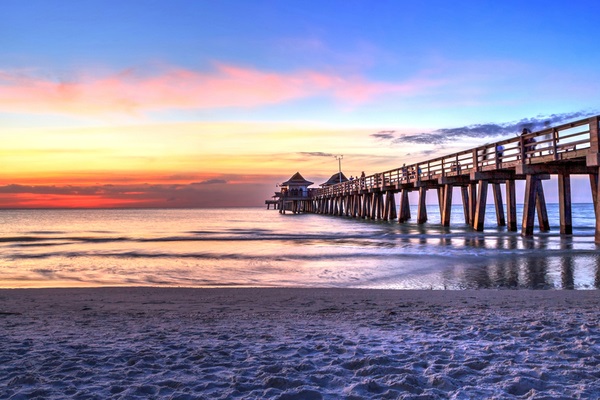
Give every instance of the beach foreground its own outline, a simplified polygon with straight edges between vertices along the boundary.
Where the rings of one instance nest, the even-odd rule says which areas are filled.
[[[169,398],[173,399],[264,398],[288,399],[383,398],[431,399],[440,398],[597,398],[600,394],[600,331],[597,322],[600,299],[597,291],[530,291],[526,290],[428,291],[402,291],[335,289],[192,289],[170,288],[99,288],[91,289],[32,289],[0,290],[0,398]]]

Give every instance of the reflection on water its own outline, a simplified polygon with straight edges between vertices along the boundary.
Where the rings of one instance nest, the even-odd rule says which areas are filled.
[[[507,234],[503,235],[467,237],[463,238],[463,247],[470,249],[484,249],[489,251],[480,252],[481,258],[465,259],[458,265],[447,268],[443,279],[445,288],[502,288],[513,289],[517,288],[538,289],[560,288],[565,289],[600,288],[600,255],[594,250],[578,250],[577,241],[570,237],[563,237],[546,235],[524,238],[516,234]],[[456,240],[445,238],[440,240],[441,244],[456,246]]]
[[[495,227],[494,210],[489,210],[485,232],[476,232],[463,223],[460,206],[454,212],[450,227],[442,227],[434,209],[428,212],[430,220],[426,224],[368,221],[349,218],[314,215],[284,215],[262,209],[196,210],[0,210],[0,287],[144,285],[173,286],[271,286],[430,289],[500,288],[515,289],[600,289],[600,254],[594,240],[593,209],[591,205],[577,205],[573,210],[575,236],[560,236],[556,226],[548,233],[541,233],[525,238],[518,233]],[[558,208],[550,204],[548,208],[550,221],[558,221]]]

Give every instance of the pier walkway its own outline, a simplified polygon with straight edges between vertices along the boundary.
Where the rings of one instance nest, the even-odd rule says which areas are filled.
[[[533,234],[536,213],[540,231],[549,231],[549,225],[542,181],[549,179],[551,175],[558,175],[558,185],[561,234],[572,234],[570,176],[584,174],[589,176],[596,215],[596,243],[600,243],[600,228],[598,188],[598,180],[600,169],[600,147],[599,116],[549,128],[452,154],[400,167],[354,180],[310,190],[300,196],[291,197],[286,195],[278,199],[280,211],[306,212],[383,220],[398,220],[401,224],[411,218],[408,193],[418,191],[417,224],[427,222],[426,196],[429,189],[437,190],[443,226],[449,226],[453,188],[460,186],[465,222],[478,231],[483,231],[488,189],[491,185],[496,212],[497,224],[511,231],[517,231],[517,206],[515,188],[515,180],[525,180],[521,232],[525,237]],[[502,197],[501,185],[505,185],[506,214]],[[399,212],[396,206],[396,196],[399,192]]]

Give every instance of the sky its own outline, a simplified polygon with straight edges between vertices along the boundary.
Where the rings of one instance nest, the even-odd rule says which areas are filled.
[[[299,171],[307,179],[322,184],[339,168],[335,156],[343,155],[342,168],[346,176],[367,175],[513,136],[523,125],[537,127],[544,122],[562,123],[600,114],[600,52],[596,51],[600,38],[597,22],[600,3],[588,1],[375,1],[109,0],[1,0],[0,13],[0,208],[61,207],[192,207],[259,206],[277,190],[276,185]],[[574,179],[575,195],[587,191],[587,179]]]

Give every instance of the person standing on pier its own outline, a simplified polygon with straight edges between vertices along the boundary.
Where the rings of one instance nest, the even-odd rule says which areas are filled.
[[[526,155],[526,158],[532,157],[534,154],[529,152],[535,149],[535,142],[536,142],[534,137],[530,136],[531,137],[526,137],[523,142]],[[523,128],[523,130],[521,136],[525,136],[531,134],[531,131],[527,128]]]

